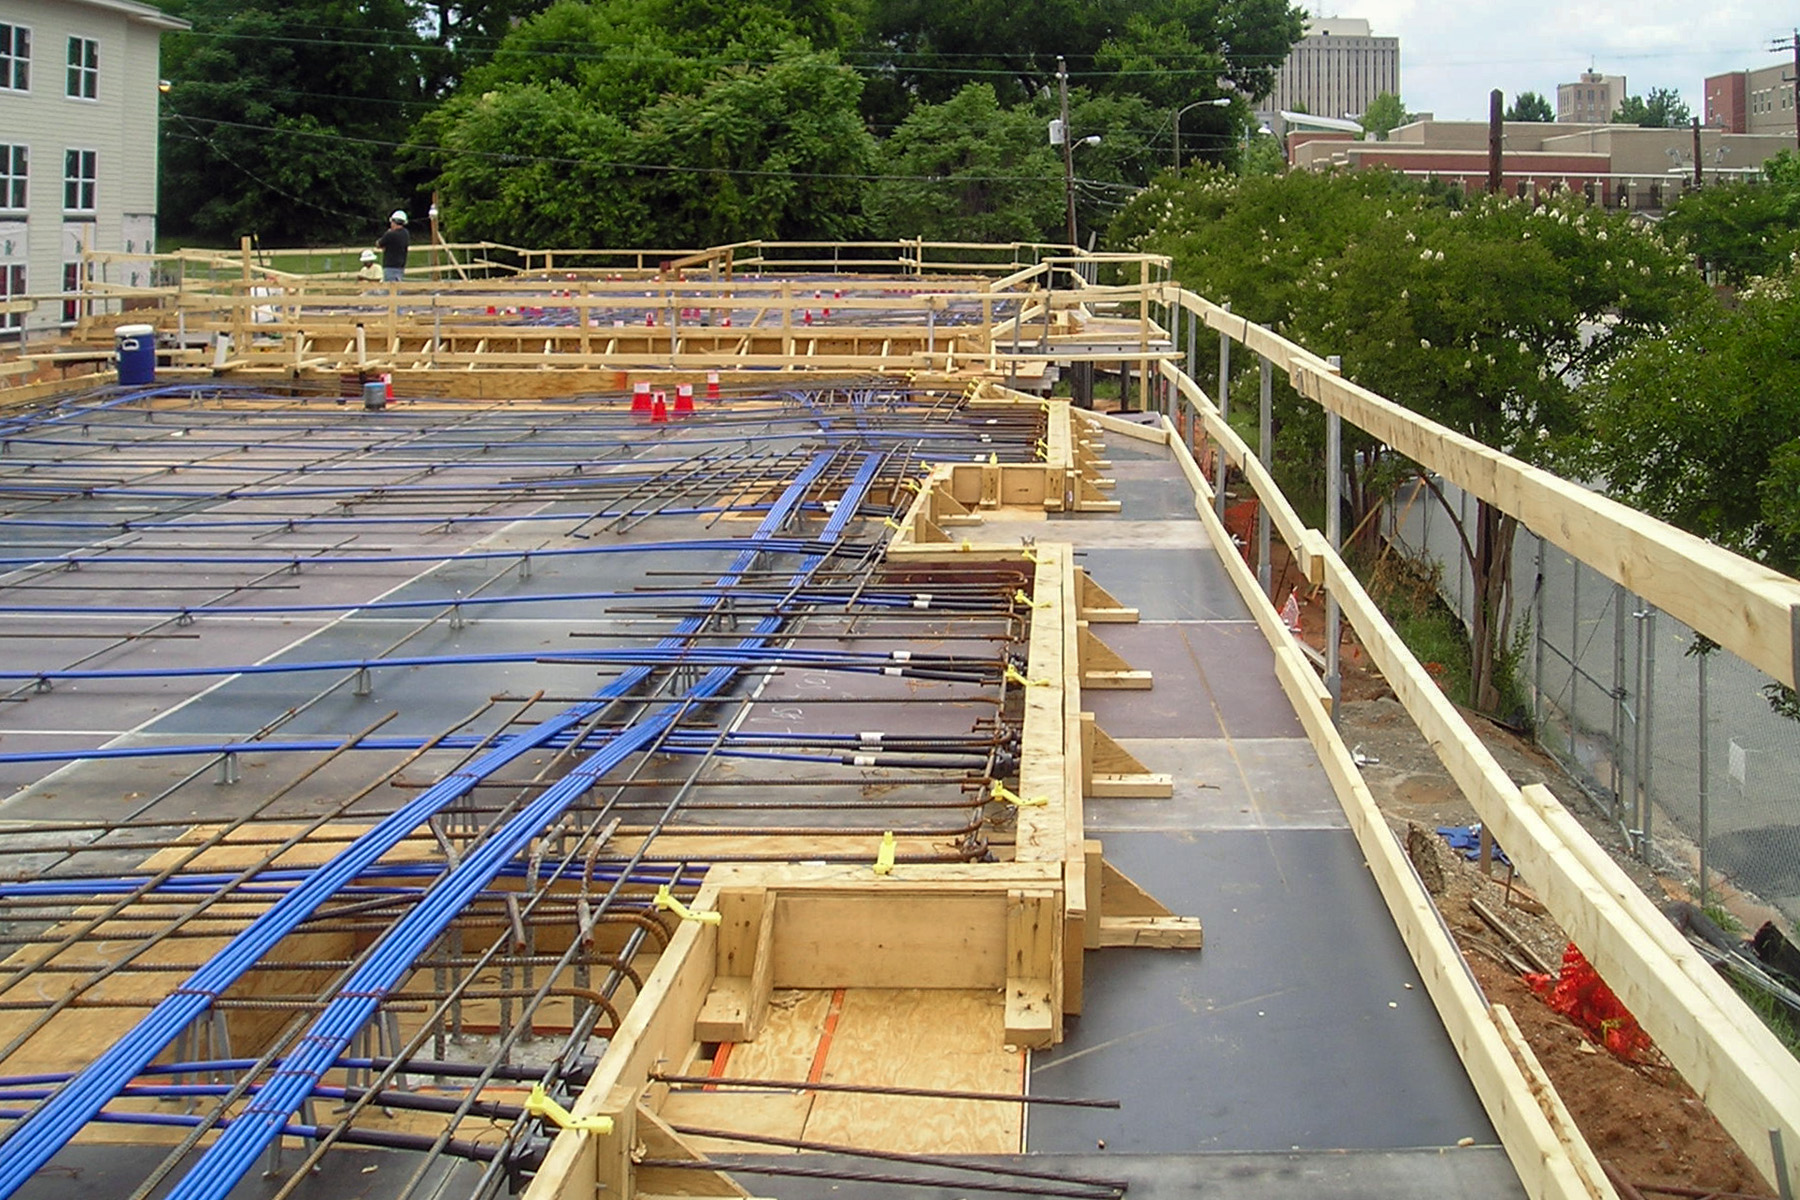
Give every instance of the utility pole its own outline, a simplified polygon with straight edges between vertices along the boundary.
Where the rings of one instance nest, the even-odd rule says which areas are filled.
[[[1693,179],[1695,189],[1703,187],[1701,126],[1700,117],[1692,117],[1693,161],[1694,166]]]
[[[1069,121],[1068,78],[1064,56],[1058,56],[1058,77],[1065,177],[1067,240],[1072,250],[1077,248],[1077,232],[1073,164],[1073,141]]]
[[[1792,31],[1787,47],[1793,52],[1794,68],[1792,79],[1795,94],[1796,146],[1800,149],[1800,27]]]
[[[1502,157],[1503,137],[1503,94],[1498,88],[1490,91],[1488,167],[1488,193],[1499,194],[1503,187]]]

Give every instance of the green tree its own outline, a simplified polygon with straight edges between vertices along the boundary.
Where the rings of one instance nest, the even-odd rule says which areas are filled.
[[[1800,290],[1791,274],[1746,293],[1734,308],[1715,303],[1696,305],[1689,317],[1658,338],[1643,341],[1596,375],[1589,388],[1593,400],[1590,469],[1606,480],[1609,494],[1654,516],[1787,573],[1800,572]]]
[[[1690,124],[1691,114],[1686,103],[1675,89],[1654,88],[1645,96],[1626,96],[1612,116],[1611,122],[1617,124],[1629,124],[1650,128],[1678,128]]]
[[[989,82],[1002,102],[1012,104],[1036,97],[1054,86],[1057,56],[1065,56],[1076,82],[1142,94],[1156,107],[1170,107],[1175,96],[1191,97],[1224,84],[1252,98],[1268,94],[1281,63],[1301,33],[1301,12],[1284,0],[1129,0],[1113,5],[1097,5],[1078,0],[1047,0],[1041,5],[1022,5],[1006,0],[871,0],[867,53],[880,72],[889,73],[904,92],[930,102],[946,100],[970,82]],[[1099,65],[1103,46],[1111,68]],[[1120,64],[1130,64],[1130,75],[1120,73]]]
[[[629,128],[612,115],[595,110],[572,86],[554,81],[548,84],[521,84],[449,102],[439,115],[444,139],[444,170],[437,183],[444,193],[443,219],[446,235],[456,241],[489,240],[527,246],[586,247],[638,245],[653,241],[649,205],[635,177],[617,167],[634,159],[638,144]]]
[[[1314,266],[1309,281],[1316,294],[1296,321],[1302,340],[1316,351],[1342,353],[1345,375],[1437,421],[1527,462],[1556,467],[1571,460],[1587,427],[1575,382],[1595,374],[1633,343],[1660,332],[1706,294],[1696,274],[1650,230],[1565,195],[1545,204],[1485,196],[1458,210],[1420,206],[1409,219],[1383,222],[1359,237],[1338,258]],[[1462,539],[1476,594],[1471,625],[1471,695],[1477,707],[1493,713],[1501,702],[1496,667],[1512,618],[1511,562],[1517,519],[1484,501],[1477,504],[1474,535]]]
[[[868,212],[873,233],[878,237],[921,236],[930,238],[1000,242],[1044,239],[1062,228],[1064,207],[1063,165],[1047,142],[1043,120],[1028,108],[1004,109],[989,84],[969,84],[944,103],[920,105],[879,149],[879,178],[869,191]]]
[[[1731,181],[1683,193],[1659,227],[1662,233],[1691,252],[1723,281],[1740,286],[1752,279],[1790,269],[1800,251],[1800,179],[1792,183]]]
[[[170,84],[161,127],[161,211],[166,232],[229,241],[247,233],[276,244],[373,240],[388,210],[409,200],[396,190],[390,146],[402,140],[423,96],[422,44],[415,30],[416,12],[406,0],[305,0],[252,8],[228,0],[178,0],[167,10],[194,23],[193,31],[165,36],[162,64]]]
[[[1407,121],[1408,115],[1400,97],[1396,93],[1382,92],[1370,102],[1360,121],[1367,137],[1384,142],[1391,131]]]
[[[1550,123],[1554,121],[1554,112],[1550,103],[1545,97],[1533,91],[1526,91],[1518,94],[1511,105],[1506,109],[1503,119],[1507,121],[1539,123]]]
[[[851,238],[861,232],[864,194],[876,147],[858,115],[861,78],[830,54],[815,53],[798,41],[783,48],[768,66],[734,68],[712,79],[697,95],[667,97],[642,114],[640,162],[657,164],[660,169],[646,176],[646,188],[658,226],[658,245],[701,246],[755,238],[787,240]]]

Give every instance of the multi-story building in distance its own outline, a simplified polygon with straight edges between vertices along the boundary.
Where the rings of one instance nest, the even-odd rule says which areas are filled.
[[[1730,133],[1782,135],[1794,136],[1796,127],[1796,98],[1792,64],[1778,63],[1761,69],[1739,71],[1708,77],[1704,82],[1705,124]]]
[[[1576,82],[1557,85],[1556,121],[1562,123],[1607,124],[1626,96],[1626,76],[1604,75],[1589,69]]]
[[[1305,36],[1294,45],[1259,116],[1268,120],[1283,110],[1300,111],[1331,118],[1358,116],[1383,92],[1399,93],[1399,38],[1373,36],[1368,20],[1349,18],[1315,18],[1308,21]]]
[[[148,5],[127,0],[0,0],[0,336],[72,322],[82,315],[76,299],[62,300],[56,294],[82,291],[83,250],[152,254],[155,250],[160,36],[189,26]],[[150,284],[147,259],[133,280],[128,262],[111,282],[142,286]],[[27,308],[25,297],[45,298]]]

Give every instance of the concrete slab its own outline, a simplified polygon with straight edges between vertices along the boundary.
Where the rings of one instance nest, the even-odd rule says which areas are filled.
[[[1040,1108],[1032,1112],[1028,1147],[1034,1151],[1077,1152],[1103,1139],[1112,1150],[1135,1153],[1444,1147],[1466,1137],[1491,1144],[1493,1133],[1347,830],[1113,834],[1105,839],[1107,858],[1178,913],[1200,917],[1207,933],[1203,952],[1104,950],[1089,954],[1084,1012],[1060,1047],[1033,1055],[1030,1090],[1048,1094],[1123,1098],[1120,1111]]]
[[[995,1166],[1018,1166],[1057,1175],[1065,1187],[1076,1177],[1125,1181],[1131,1200],[1415,1200],[1520,1200],[1525,1194],[1502,1151],[1496,1147],[1383,1151],[1186,1154],[1156,1155],[1113,1153],[1109,1151],[1080,1154],[1041,1154],[972,1160]],[[735,1178],[754,1195],[779,1195],[788,1200],[836,1200],[847,1195],[877,1194],[847,1182],[741,1173]],[[938,1167],[920,1167],[830,1155],[808,1157],[805,1165],[855,1172],[874,1171],[904,1177],[977,1179]],[[908,1200],[968,1200],[969,1189],[919,1184],[904,1186]],[[728,1161],[793,1166],[793,1157],[720,1156]]]

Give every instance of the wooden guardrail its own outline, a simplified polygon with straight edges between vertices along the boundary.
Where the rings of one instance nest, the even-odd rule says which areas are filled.
[[[1464,794],[1555,918],[1747,1155],[1772,1181],[1780,1175],[1772,1137],[1786,1146],[1787,1183],[1800,1188],[1800,1064],[1546,788],[1515,784],[1389,626],[1334,547],[1302,521],[1197,383],[1164,366],[1201,429],[1246,469],[1246,478],[1298,557],[1317,566],[1372,660]],[[1800,583],[1472,440],[1349,381],[1307,350],[1192,293],[1171,289],[1164,300],[1285,369],[1298,392],[1451,482],[1510,513],[1532,530],[1789,685],[1795,682],[1795,629],[1800,626]]]

